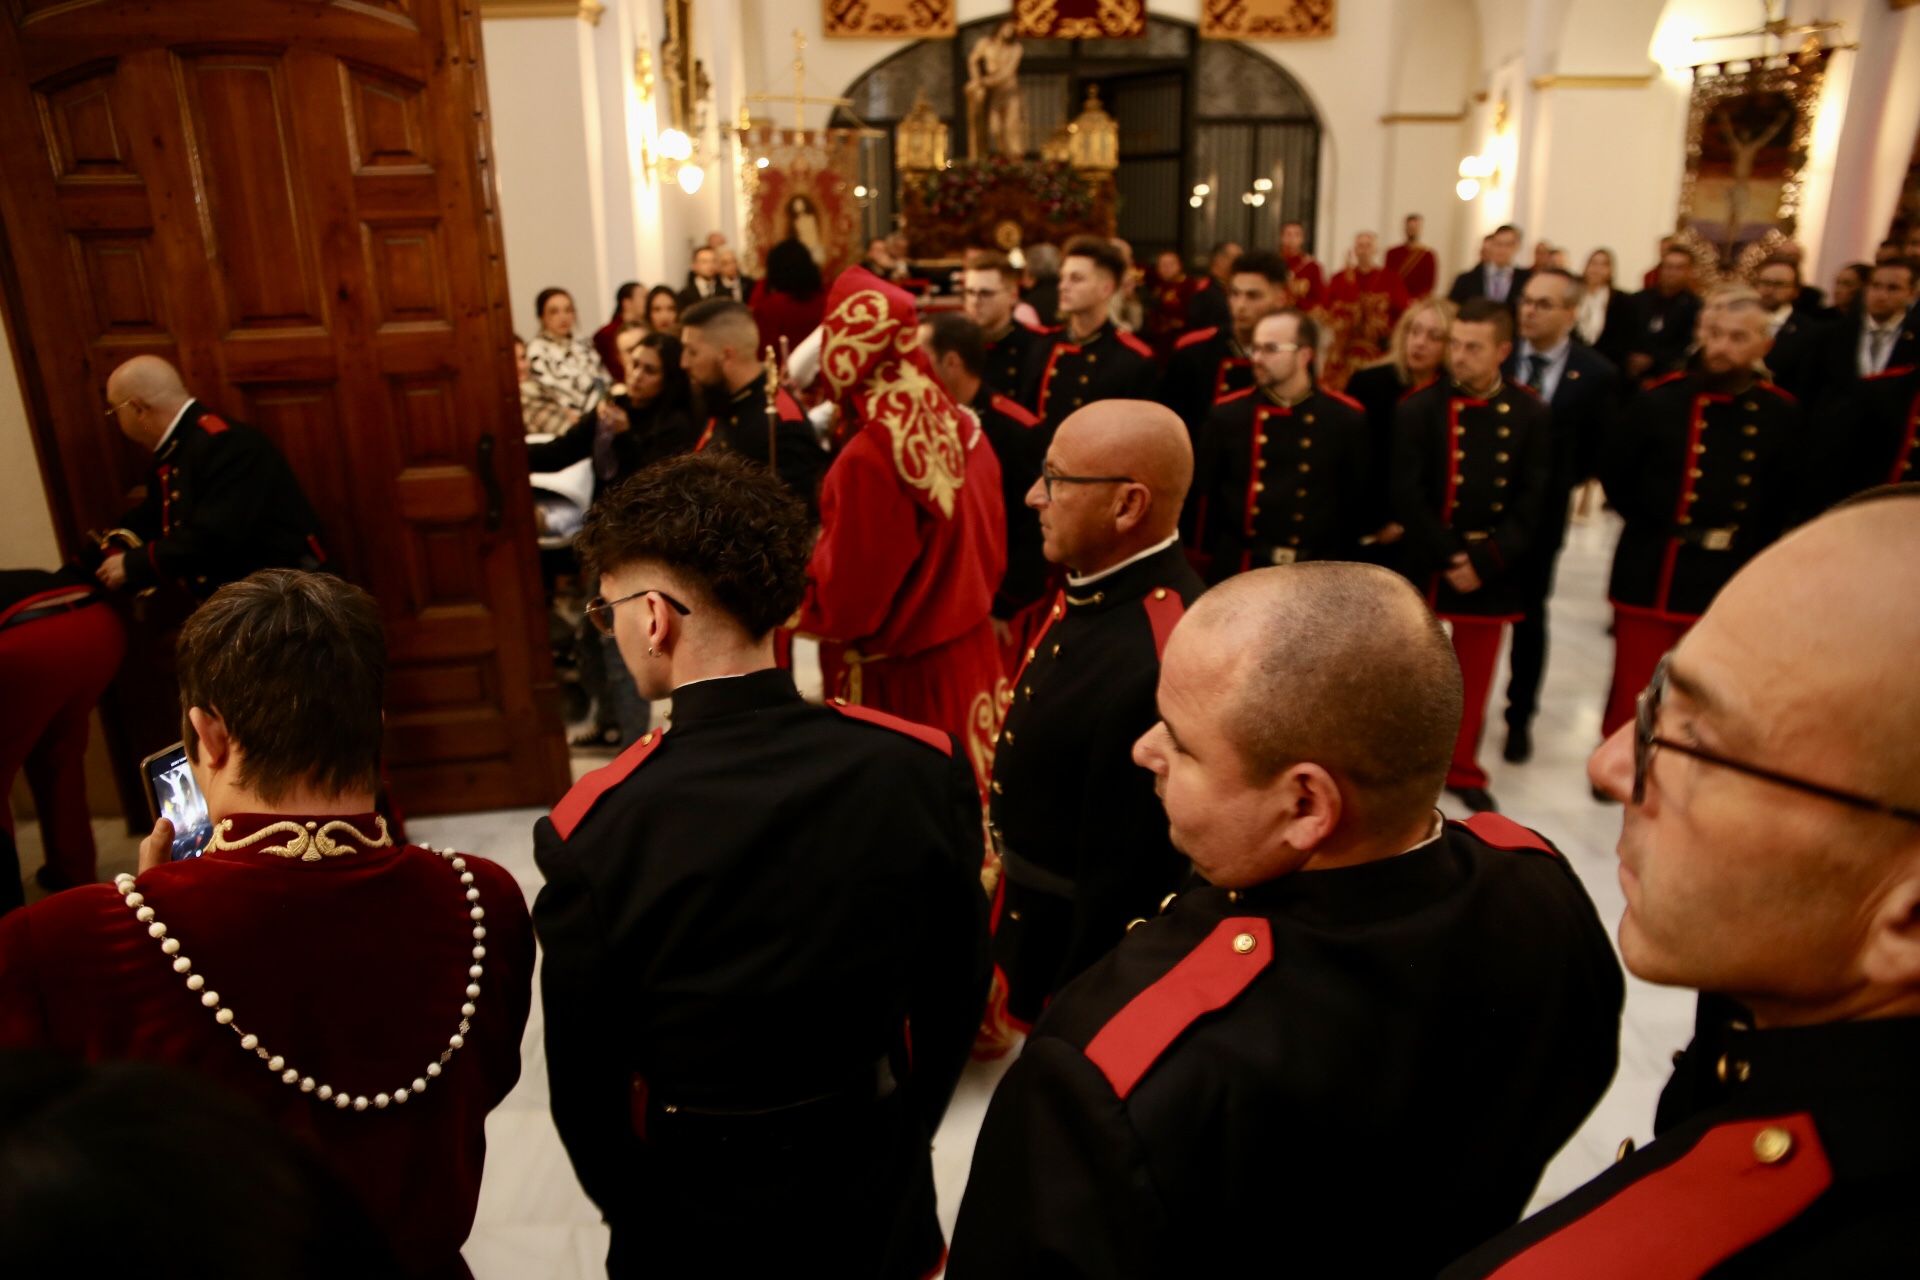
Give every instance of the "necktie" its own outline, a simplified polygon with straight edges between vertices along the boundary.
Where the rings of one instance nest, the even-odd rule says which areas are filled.
[[[1545,354],[1533,353],[1527,356],[1528,370],[1527,385],[1536,390],[1541,390],[1543,382],[1544,373],[1550,363],[1549,359]]]
[[[1499,269],[1494,269],[1491,273],[1491,281],[1489,295],[1494,302],[1505,302],[1507,295],[1509,282],[1505,272]]]
[[[1883,368],[1892,333],[1891,328],[1872,331],[1870,342],[1870,363],[1869,374],[1877,373]]]

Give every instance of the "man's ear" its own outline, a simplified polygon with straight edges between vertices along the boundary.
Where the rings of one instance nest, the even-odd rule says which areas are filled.
[[[1344,810],[1344,799],[1335,780],[1327,770],[1318,764],[1300,763],[1287,770],[1276,783],[1288,800],[1286,811],[1281,816],[1281,835],[1289,846],[1304,853],[1309,853],[1327,841],[1338,827]]]
[[[232,752],[232,742],[224,721],[216,710],[209,710],[195,706],[190,707],[187,714],[196,739],[193,762],[204,769],[213,770],[224,768],[229,762]]]
[[[1873,984],[1920,992],[1920,866],[1894,883],[1874,914],[1861,963],[1866,977]]]

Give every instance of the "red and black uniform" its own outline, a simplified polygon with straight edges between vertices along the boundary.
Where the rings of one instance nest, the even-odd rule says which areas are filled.
[[[1215,404],[1224,397],[1254,386],[1252,360],[1229,328],[1206,328],[1189,331],[1179,340],[1169,363],[1162,389],[1164,402],[1184,420],[1197,450],[1202,426]]]
[[[710,420],[691,451],[698,452],[710,447],[724,447],[764,466],[770,463],[789,489],[804,500],[810,512],[818,512],[821,482],[830,460],[800,405],[784,389],[777,392],[771,446],[765,373],[731,396],[726,406]]]
[[[1734,1029],[1699,1036],[1679,1058],[1655,1120],[1655,1142],[1623,1156],[1609,1171],[1468,1255],[1442,1274],[1448,1280],[1498,1275],[1505,1280],[1541,1280],[1569,1276],[1632,1276],[1647,1280],[1690,1280],[1699,1276],[1771,1278],[1897,1274],[1911,1264],[1914,1206],[1920,1199],[1919,1100],[1912,1086],[1920,1065],[1920,1019],[1907,1017],[1768,1030]]]
[[[1419,300],[1431,296],[1437,286],[1437,258],[1427,246],[1415,243],[1407,243],[1391,247],[1386,254],[1386,267],[1399,276],[1407,297],[1411,300]]]
[[[1065,329],[1051,336],[1054,344],[1044,357],[1035,410],[1046,424],[1047,439],[1073,411],[1098,400],[1121,399],[1155,400],[1161,378],[1151,350],[1144,341],[1107,321],[1088,338],[1072,341]]]
[[[993,761],[988,817],[1003,861],[1002,898],[995,908],[994,958],[1008,985],[1007,1013],[1030,1024],[1053,993],[1119,941],[1128,920],[1147,911],[1179,882],[1188,865],[1172,846],[1151,773],[1132,763],[1132,743],[1158,720],[1155,699],[1162,649],[1186,607],[1204,588],[1176,543],[1091,580],[1071,581],[1028,647],[1013,683],[1002,695],[1005,712]]]
[[[1453,789],[1485,788],[1487,777],[1476,756],[1503,628],[1522,617],[1526,601],[1520,569],[1541,529],[1552,476],[1552,450],[1547,409],[1533,392],[1502,381],[1488,397],[1472,396],[1450,379],[1407,397],[1397,409],[1392,477],[1396,521],[1406,527],[1402,566],[1441,617],[1449,621],[1464,680],[1464,709],[1447,785]],[[1455,555],[1464,552],[1483,585],[1471,592],[1458,592],[1444,576]]]
[[[204,599],[223,585],[267,568],[318,569],[326,564],[318,522],[291,468],[267,436],[244,424],[230,423],[193,400],[156,450],[143,501],[121,518],[120,525],[142,543],[126,552],[122,562],[129,590],[173,585],[196,599]]]
[[[256,815],[222,817],[203,855],[140,874],[135,888],[206,985],[197,996],[114,886],[97,883],[62,892],[0,920],[0,1048],[50,1050],[89,1062],[157,1061],[197,1071],[252,1103],[318,1152],[362,1199],[410,1276],[467,1277],[459,1251],[473,1224],[485,1154],[484,1121],[520,1078],[520,1041],[529,1013],[535,947],[521,888],[502,866],[467,854],[464,873],[427,848],[394,844],[378,815]],[[321,1099],[320,1084],[370,1099],[364,1112]],[[429,1086],[417,1096],[379,1108],[370,1101],[420,1080]],[[316,1083],[310,1091],[261,1060],[271,1054]],[[212,991],[235,1018],[224,1026],[201,998]],[[450,1032],[464,1039],[435,1076],[425,1070],[448,1050]],[[472,902],[460,875],[472,875]]]
[[[994,598],[992,616],[1007,622],[1044,595],[1050,571],[1036,514],[1025,504],[1026,495],[1041,473],[1045,444],[1041,420],[1019,404],[983,383],[972,405],[999,464],[1005,523],[1006,569]]]
[[[1057,330],[1032,328],[1015,320],[1003,335],[988,342],[982,376],[985,383],[995,391],[1017,402],[1024,408],[1032,409],[1038,403],[1039,383]]]
[[[1818,418],[1830,437],[1826,443],[1824,465],[1827,472],[1816,500],[1821,507],[1871,487],[1914,480],[1920,468],[1920,441],[1920,365],[1891,366],[1882,373],[1862,377],[1823,406]]]
[[[535,829],[536,858],[546,880],[533,911],[543,950],[542,991],[552,1115],[580,1181],[611,1226],[610,1276],[739,1276],[771,1274],[921,1277],[939,1265],[941,1246],[929,1145],[967,1058],[984,1003],[987,973],[979,798],[973,773],[947,734],[861,708],[806,704],[785,671],[769,670],[687,684],[674,692],[671,730],[649,733],[611,764],[585,777]]]
[[[1602,729],[1607,735],[1629,721],[1660,657],[1677,644],[1735,572],[1780,536],[1805,509],[1812,479],[1803,473],[1810,460],[1797,401],[1773,385],[1755,380],[1742,390],[1719,390],[1706,375],[1670,375],[1649,385],[1626,406],[1602,453],[1600,476],[1609,501],[1626,521],[1615,551],[1608,591],[1614,610],[1616,661]]]
[[[1230,304],[1227,291],[1229,283],[1209,274],[1196,281],[1187,302],[1185,318],[1187,329],[1216,328],[1229,328],[1232,322]]]
[[[1196,888],[1130,931],[1114,950],[1055,999],[994,1094],[976,1146],[947,1273],[953,1280],[1271,1275],[1328,1276],[1424,1276],[1519,1218],[1545,1166],[1604,1093],[1616,1066],[1623,981],[1610,941],[1578,877],[1538,835],[1498,815],[1483,814],[1395,857],[1344,869],[1297,872],[1248,889]],[[1445,1155],[1445,1171],[1407,1155],[1410,1134]],[[1271,1220],[1285,1206],[1283,1231],[1251,1229]]]
[[[94,579],[70,568],[57,573],[34,570],[0,570],[0,708],[0,794],[11,794],[14,780],[24,766],[41,824],[49,884],[84,884],[96,879],[95,846],[85,786],[84,758],[91,713],[121,664],[126,643],[123,625]],[[0,806],[0,915],[23,903],[11,806]]]
[[[1356,555],[1368,505],[1369,433],[1361,405],[1342,395],[1315,387],[1302,401],[1288,406],[1261,390],[1237,392],[1216,405],[1203,431],[1201,456],[1196,464],[1197,516],[1209,582],[1251,569],[1314,559],[1351,559]]]
[[[1385,362],[1356,371],[1349,380],[1344,392],[1362,405],[1368,421],[1370,446],[1369,455],[1370,473],[1363,513],[1359,518],[1366,534],[1374,533],[1393,521],[1390,475],[1393,454],[1394,422],[1400,402],[1420,388],[1403,382],[1394,363]],[[1369,544],[1362,548],[1361,559],[1398,569],[1401,543]]]

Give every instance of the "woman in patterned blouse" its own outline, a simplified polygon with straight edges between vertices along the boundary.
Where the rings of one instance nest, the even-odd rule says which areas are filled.
[[[528,344],[527,355],[532,378],[552,391],[558,402],[573,415],[585,411],[598,394],[603,395],[612,380],[592,344],[575,334],[576,315],[573,300],[566,290],[550,287],[541,291],[535,302],[541,330]]]

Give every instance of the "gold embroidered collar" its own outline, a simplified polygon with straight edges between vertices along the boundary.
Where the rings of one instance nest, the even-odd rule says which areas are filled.
[[[373,815],[375,835],[368,835],[348,819],[312,820],[285,819],[267,824],[238,839],[228,839],[236,819],[227,818],[217,822],[205,852],[248,851],[309,862],[393,846],[384,816]]]

